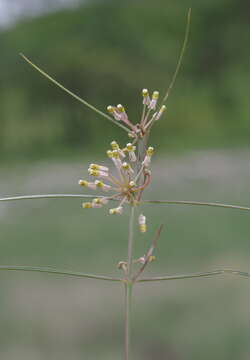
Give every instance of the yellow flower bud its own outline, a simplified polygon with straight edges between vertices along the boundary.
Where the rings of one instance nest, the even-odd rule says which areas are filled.
[[[78,182],[79,185],[85,187],[87,187],[89,183],[88,182],[88,181],[80,179]]]
[[[92,203],[90,202],[84,202],[86,203],[82,203],[82,208],[89,209],[87,208],[92,208]]]
[[[158,91],[154,91],[152,95],[152,99],[157,100],[159,96],[159,92]]]

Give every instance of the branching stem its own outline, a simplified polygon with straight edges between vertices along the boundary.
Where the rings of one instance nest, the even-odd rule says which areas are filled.
[[[158,240],[160,237],[163,226],[162,224],[157,231],[156,235],[152,242],[152,243],[145,257],[145,261],[144,263],[135,274],[133,277],[133,283],[136,282],[139,277],[143,272],[148,264],[150,260],[150,258],[153,254],[155,248]]]

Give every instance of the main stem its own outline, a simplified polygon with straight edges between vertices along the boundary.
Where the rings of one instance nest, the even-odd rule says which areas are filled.
[[[132,276],[133,250],[133,238],[134,216],[134,207],[132,204],[131,209],[130,218],[129,222],[128,245],[127,271],[127,278],[125,284],[125,360],[129,360],[130,359],[131,337],[131,308],[132,292],[133,284],[132,280]]]

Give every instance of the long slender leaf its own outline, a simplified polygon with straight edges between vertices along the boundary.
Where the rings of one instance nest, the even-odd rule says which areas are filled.
[[[219,207],[223,208],[236,209],[241,210],[250,211],[250,207],[236,205],[223,203],[211,202],[190,201],[180,200],[144,200],[140,202],[143,203],[159,204],[174,205],[189,205],[200,206]]]
[[[195,278],[204,277],[208,277],[218,275],[228,274],[235,275],[243,277],[250,277],[250,273],[248,272],[238,271],[230,269],[220,269],[209,272],[202,272],[198,273],[182,274],[170,275],[154,277],[138,279],[137,281],[140,282],[164,281],[167,280],[177,280]]]
[[[190,31],[191,15],[191,8],[189,8],[187,17],[187,21],[184,39],[180,54],[175,71],[172,78],[171,82],[166,92],[162,101],[162,104],[164,104],[167,100],[175,82],[181,66],[183,58],[186,48],[188,41]]]
[[[36,194],[34,195],[25,195],[6,197],[0,198],[0,201],[12,201],[27,200],[46,199],[50,199],[69,198],[95,198],[96,196],[96,194],[91,195],[79,194]],[[104,197],[102,196],[97,196],[100,197]]]
[[[53,274],[72,277],[77,277],[95,279],[99,280],[116,281],[123,281],[123,279],[105,276],[101,275],[87,274],[85,273],[66,270],[56,269],[58,268],[43,267],[23,266],[17,266],[1,265],[0,267],[0,271],[21,271],[36,272]]]
[[[53,78],[27,58],[24,54],[20,53],[20,56],[28,63],[40,73],[49,80],[64,91],[89,108],[118,126],[127,132],[130,131],[129,129],[108,115],[98,109],[80,97],[69,90]]]

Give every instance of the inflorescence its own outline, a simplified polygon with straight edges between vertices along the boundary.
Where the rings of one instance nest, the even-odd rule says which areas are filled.
[[[123,105],[119,104],[116,106],[109,105],[107,108],[108,112],[113,116],[115,120],[124,122],[131,130],[128,135],[132,138],[143,137],[145,133],[149,131],[155,121],[159,120],[162,115],[166,109],[166,105],[162,105],[157,111],[156,109],[159,96],[159,92],[154,90],[150,99],[149,93],[147,89],[142,89],[143,106],[143,110],[140,122],[135,125],[130,121],[125,109]]]
[[[109,167],[97,164],[89,164],[88,172],[91,177],[96,178],[96,181],[79,180],[79,185],[94,190],[101,190],[105,192],[114,192],[109,196],[96,197],[90,202],[85,202],[81,204],[84,209],[95,208],[100,208],[107,204],[110,200],[120,201],[117,207],[109,209],[109,214],[114,215],[121,215],[123,212],[123,208],[126,203],[134,206],[139,204],[143,191],[151,183],[151,172],[150,170],[151,158],[154,153],[154,149],[152,146],[146,147],[144,140],[142,150],[135,144],[141,139],[149,132],[154,122],[158,120],[166,109],[165,105],[162,105],[159,110],[156,110],[157,103],[159,96],[159,91],[154,91],[151,98],[147,89],[142,89],[143,107],[142,114],[140,122],[135,125],[130,121],[123,105],[119,104],[116,107],[111,105],[106,108],[113,116],[115,120],[124,122],[131,130],[128,134],[134,141],[127,143],[124,148],[120,148],[119,144],[115,141],[111,141],[111,149],[107,151],[108,158],[112,160],[116,169],[116,175],[111,174]],[[142,233],[146,232],[147,228],[146,223],[146,217],[141,213],[138,219],[139,228]]]

